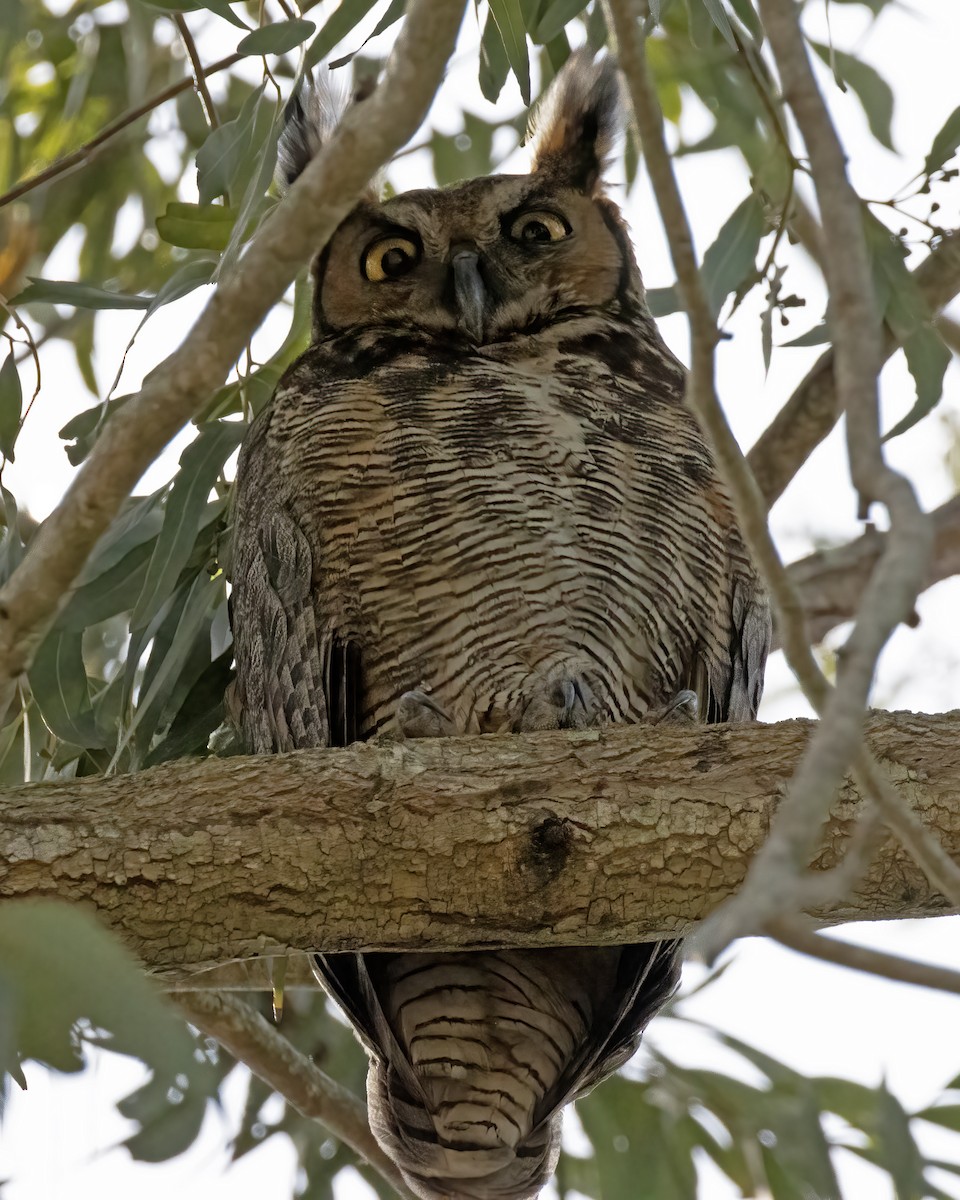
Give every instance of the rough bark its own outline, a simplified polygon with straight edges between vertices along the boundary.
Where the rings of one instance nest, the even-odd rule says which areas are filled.
[[[614,943],[686,930],[738,887],[814,726],[809,721],[682,730],[627,726],[587,732],[419,741],[270,757],[180,762],[131,776],[28,785],[7,791],[0,801],[0,897],[53,895],[93,905],[151,969],[175,980],[212,965],[297,950]],[[868,723],[868,743],[886,763],[899,792],[954,856],[960,856],[960,715],[876,714]],[[949,908],[894,840],[888,838],[858,893],[819,916],[831,921],[942,914]],[[835,866],[856,818],[861,798],[848,780],[832,811],[815,867]],[[260,967],[247,982],[263,984],[268,974]],[[222,972],[202,981],[207,987],[227,981]]]

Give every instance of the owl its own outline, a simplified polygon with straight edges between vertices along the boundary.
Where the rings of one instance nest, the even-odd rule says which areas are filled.
[[[653,324],[625,224],[602,178],[622,107],[615,66],[581,53],[556,77],[534,123],[532,170],[381,198],[372,190],[361,199],[316,257],[313,340],[249,430],[240,458],[235,499],[232,614],[237,671],[232,707],[249,751],[265,753],[354,743],[380,735],[405,738],[580,728],[655,720],[677,708],[712,723],[755,717],[770,636],[769,608],[708,445],[684,399],[684,372]],[[622,1065],[679,979],[679,942],[614,947],[447,953],[317,954],[316,972],[353,1024],[369,1055],[368,1098],[372,1131],[418,1197],[517,1200],[535,1196],[555,1169],[562,1107]],[[283,185],[292,182],[320,143],[323,113],[313,93],[292,106],[279,157]]]

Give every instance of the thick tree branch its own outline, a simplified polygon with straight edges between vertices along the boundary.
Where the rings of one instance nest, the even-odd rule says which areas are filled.
[[[336,134],[303,172],[231,273],[224,278],[180,348],[152,372],[140,393],[110,420],[57,510],[43,525],[24,560],[0,595],[0,709],[4,706],[18,675],[25,669],[90,552],[145,469],[223,379],[256,328],[293,279],[301,264],[328,239],[373,174],[414,133],[425,117],[454,46],[465,0],[412,0],[385,79],[370,97],[348,112]]]
[[[369,1128],[365,1106],[359,1098],[321,1070],[257,1012],[239,998],[216,992],[192,992],[175,993],[175,999],[191,1024],[215,1040],[305,1117],[316,1120],[373,1167],[402,1197],[413,1200],[394,1165],[378,1146]]]
[[[609,944],[687,931],[740,887],[816,725],[806,720],[778,724],[681,729],[635,726],[581,732],[428,740],[275,756],[175,763],[131,776],[26,785],[5,792],[0,820],[0,898],[56,896],[94,906],[151,969],[174,980],[209,966],[292,950]],[[883,758],[901,802],[960,859],[960,716],[877,714],[868,721],[867,742]],[[887,834],[857,888],[816,913],[832,921],[931,915],[951,911],[901,846]],[[862,794],[848,779],[811,857],[816,879],[842,861],[863,810]]]
[[[783,919],[774,923],[767,931],[772,938],[790,949],[832,963],[900,982],[960,994],[960,972],[932,964],[924,963],[821,935],[804,921]]]
[[[816,552],[789,565],[789,574],[799,593],[807,619],[807,631],[812,642],[819,643],[834,626],[853,619],[870,576],[882,554],[887,535],[871,528],[859,538],[844,545]],[[929,515],[934,527],[934,554],[924,585],[924,589],[960,573],[960,496],[956,496]],[[779,630],[774,630],[774,645],[779,647]]]

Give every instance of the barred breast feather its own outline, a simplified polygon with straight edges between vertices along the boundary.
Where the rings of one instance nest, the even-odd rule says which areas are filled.
[[[248,433],[240,458],[234,512],[232,616],[237,668],[232,707],[248,749],[263,753],[348,743],[391,731],[406,737],[568,728],[645,720],[695,696],[702,721],[752,720],[756,713],[771,630],[767,604],[708,445],[684,399],[684,372],[656,331],[622,217],[603,190],[602,173],[621,108],[613,64],[580,53],[557,75],[536,134],[532,172],[360,201],[316,259],[315,342],[287,373]],[[679,979],[680,944],[664,942],[618,947],[431,954],[316,954],[316,971],[367,1046],[370,1127],[413,1191],[424,1200],[531,1200],[551,1175],[559,1155],[561,1109],[625,1062]],[[281,160],[285,182],[295,178],[317,141],[303,125],[310,103],[295,106]]]

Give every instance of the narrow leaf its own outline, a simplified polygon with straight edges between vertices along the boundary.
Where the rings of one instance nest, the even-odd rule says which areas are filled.
[[[227,0],[141,0],[148,7],[167,12],[185,12],[203,10],[209,11],[223,18],[235,26],[246,31],[248,27],[237,15],[233,13]]]
[[[525,28],[519,0],[489,0],[490,14],[496,22],[509,65],[517,79],[524,103],[528,106],[531,101],[529,63]]]
[[[811,41],[810,45],[825,64],[833,70],[839,86],[845,82],[857,96],[864,111],[871,133],[886,148],[893,150],[891,126],[894,107],[894,95],[891,88],[875,69],[854,56],[831,47]]]
[[[749,277],[754,270],[758,247],[766,227],[764,212],[758,199],[751,193],[734,211],[721,228],[714,242],[705,253],[702,268],[703,281],[714,316],[718,315],[728,295],[738,289]]]
[[[305,57],[305,68],[309,70],[323,60],[360,22],[378,0],[343,0],[320,30],[307,50]]]
[[[541,17],[536,27],[532,32],[533,40],[539,44],[546,44],[563,32],[567,24],[580,15],[587,5],[587,0],[553,0]]]
[[[483,95],[489,102],[494,103],[498,100],[510,69],[510,65],[500,32],[492,13],[489,12],[485,23],[480,48],[479,84]]]
[[[302,19],[293,19],[277,22],[264,26],[249,34],[240,41],[237,47],[238,52],[245,55],[283,54],[292,50],[303,43],[314,31],[316,27],[313,21]]]
[[[898,436],[909,429],[929,413],[942,398],[945,373],[951,359],[951,353],[934,328],[928,324],[921,324],[902,343],[908,368],[916,386],[916,401],[906,416],[884,435],[884,440]]]
[[[99,310],[106,309],[147,309],[151,302],[151,297],[126,295],[75,281],[59,281],[28,277],[31,283],[10,302],[15,304],[34,303],[63,304],[78,308]]]
[[[28,673],[30,688],[46,725],[55,736],[70,744],[86,748],[105,748],[107,737],[97,726],[91,707],[88,681],[81,654],[81,636],[79,632],[53,629],[43,641]]]
[[[219,422],[203,428],[196,440],[187,447],[181,457],[179,471],[167,499],[163,524],[131,622],[132,629],[141,629],[149,622],[172,591],[191,554],[209,495],[225,461],[241,442],[245,429],[243,422]]]
[[[14,448],[19,430],[22,408],[22,392],[12,346],[0,370],[0,453],[11,462],[14,460]]]
[[[228,195],[236,177],[243,168],[247,159],[257,114],[265,84],[261,85],[248,96],[235,120],[226,123],[211,132],[198,151],[196,157],[198,194],[201,205],[208,205],[219,196]]]
[[[929,176],[938,170],[955,155],[960,147],[960,107],[956,107],[948,117],[943,125],[934,138],[931,148],[924,161],[924,173]]]
[[[156,226],[161,238],[169,244],[190,249],[223,250],[228,243],[237,217],[236,207],[212,204],[201,205],[178,202],[170,202],[164,214],[157,217]],[[196,268],[199,264],[191,263],[187,267]],[[213,268],[206,273],[208,282]]]
[[[701,0],[715,26],[719,30],[731,49],[736,50],[736,43],[728,16],[723,6],[722,0]]]

